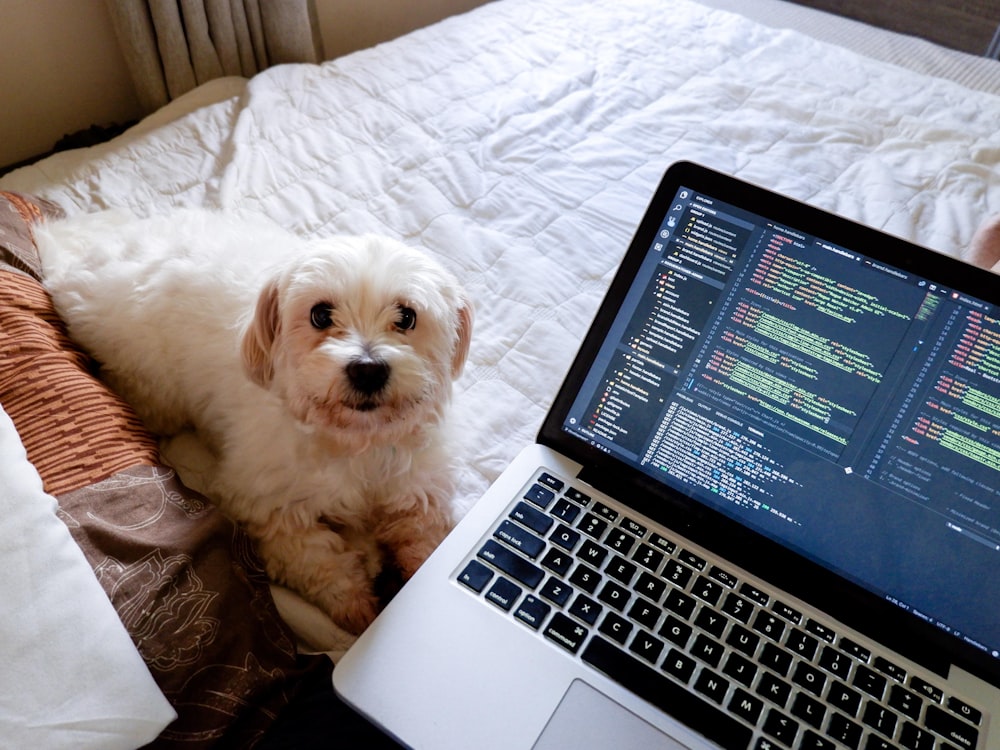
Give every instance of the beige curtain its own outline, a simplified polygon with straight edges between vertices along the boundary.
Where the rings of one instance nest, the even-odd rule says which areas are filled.
[[[119,41],[144,110],[149,112],[210,79],[228,75],[251,76],[270,65],[292,62],[319,62],[323,56],[313,0],[106,0]]]

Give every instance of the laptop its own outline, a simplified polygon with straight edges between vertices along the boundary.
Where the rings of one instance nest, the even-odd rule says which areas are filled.
[[[989,273],[692,163],[669,167],[538,434],[334,668],[334,686],[341,698],[403,744],[417,748],[602,748],[946,750],[1000,747],[1000,286]]]

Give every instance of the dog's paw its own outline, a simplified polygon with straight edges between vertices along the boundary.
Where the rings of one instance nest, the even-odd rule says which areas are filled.
[[[334,622],[346,631],[355,635],[359,635],[368,627],[378,614],[379,608],[379,600],[370,589],[364,592],[358,592],[349,598],[343,606],[338,607],[336,611],[331,613]]]
[[[436,548],[438,542],[424,539],[416,539],[400,545],[393,550],[395,562],[404,580],[411,578],[419,568]]]

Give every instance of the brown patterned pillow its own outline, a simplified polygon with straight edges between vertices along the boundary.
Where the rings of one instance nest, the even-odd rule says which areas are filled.
[[[331,670],[325,657],[298,659],[290,633],[277,614],[264,573],[245,534],[197,494],[182,485],[172,470],[158,464],[157,445],[132,410],[93,375],[95,362],[73,344],[37,277],[39,266],[29,224],[45,213],[44,203],[22,196],[0,195],[0,331],[0,403],[11,418],[47,491],[58,498],[61,516],[84,553],[159,686],[179,715],[152,746],[168,748],[251,747],[291,698],[305,673]],[[15,214],[25,226],[11,226]]]

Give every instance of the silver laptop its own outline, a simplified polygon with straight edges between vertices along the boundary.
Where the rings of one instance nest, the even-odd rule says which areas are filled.
[[[986,272],[690,163],[669,168],[538,435],[336,666],[333,684],[341,697],[400,742],[416,748],[752,748],[964,750],[1000,747],[1000,375],[1000,283]]]

